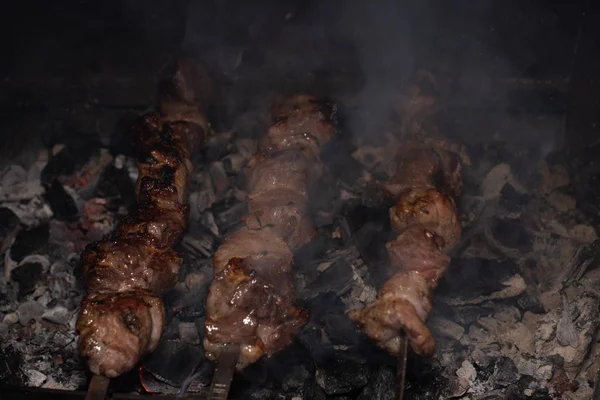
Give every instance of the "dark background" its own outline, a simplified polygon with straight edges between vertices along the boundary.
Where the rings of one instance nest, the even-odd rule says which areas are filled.
[[[140,112],[154,104],[155,76],[167,60],[183,48],[201,57],[219,77],[219,82],[228,90],[222,105],[234,114],[250,103],[265,102],[264,92],[310,87],[324,91],[381,120],[392,92],[416,67],[425,66],[436,72],[442,86],[445,103],[461,121],[481,138],[520,136],[544,141],[550,148],[593,143],[597,134],[594,122],[598,105],[594,77],[598,62],[595,26],[598,5],[588,1],[459,0],[455,1],[432,0],[417,2],[389,1],[278,1],[206,0],[159,1],[128,0],[122,1],[13,1],[0,12],[0,24],[5,42],[0,72],[0,139],[2,162],[30,162],[36,149],[67,133],[96,134],[108,141],[118,120],[127,112]]]

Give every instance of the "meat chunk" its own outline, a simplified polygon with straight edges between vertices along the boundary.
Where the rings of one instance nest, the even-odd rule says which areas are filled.
[[[236,258],[246,259],[246,262],[254,266],[264,263],[268,264],[271,263],[283,265],[290,265],[293,256],[285,241],[280,237],[274,229],[268,227],[258,230],[253,230],[243,227],[226,238],[223,244],[218,248],[213,257],[215,272],[218,273],[226,267],[231,259]]]
[[[201,108],[205,106],[211,91],[208,74],[187,58],[171,64],[162,78],[159,90],[160,110],[140,117],[133,125],[130,131],[138,153],[139,178],[136,184],[138,207],[121,222],[112,236],[88,246],[82,255],[83,273],[88,291],[77,325],[80,334],[79,347],[81,355],[87,358],[90,371],[113,378],[133,368],[143,355],[155,349],[162,333],[164,316],[163,305],[159,297],[176,283],[181,259],[172,248],[179,239],[186,226],[189,209],[184,203],[187,193],[187,180],[192,171],[192,155],[204,141],[208,126]]]
[[[307,320],[307,313],[295,306],[291,273],[292,251],[307,243],[316,232],[309,218],[307,199],[308,188],[322,170],[319,155],[320,146],[328,142],[335,132],[334,120],[336,111],[332,103],[320,101],[309,95],[296,95],[273,106],[273,122],[264,139],[259,142],[259,153],[252,157],[245,169],[248,194],[247,199],[249,215],[245,219],[247,225],[228,237],[214,255],[215,278],[211,286],[207,307],[206,336],[204,344],[207,356],[212,359],[217,357],[223,345],[233,343],[240,345],[241,353],[237,366],[239,370],[265,355],[270,355],[288,345]]]
[[[164,293],[177,282],[179,268],[182,260],[172,249],[168,248],[160,250],[154,249],[147,244],[145,240],[138,237],[119,238],[101,241],[88,246],[82,256],[83,275],[90,293],[119,293],[140,290],[146,290],[159,295]]]
[[[260,141],[259,146],[261,150],[308,149],[314,154],[318,154],[319,148],[331,140],[336,130],[337,107],[334,103],[324,100],[319,100],[312,96],[303,94],[299,94],[285,99],[272,107],[272,124],[264,138]]]
[[[435,188],[436,184],[436,180],[441,172],[440,159],[436,152],[429,148],[424,148],[408,146],[404,146],[400,149],[396,159],[396,171],[394,177],[388,181],[381,183],[382,187],[390,193],[393,197],[397,197],[405,191],[415,187],[426,188]]]
[[[434,352],[435,342],[425,323],[431,310],[430,291],[436,287],[439,280],[450,263],[450,259],[445,253],[458,243],[462,231],[453,196],[459,196],[462,190],[462,163],[468,164],[469,160],[463,148],[439,137],[439,114],[440,106],[437,96],[437,82],[429,72],[419,72],[400,95],[395,105],[402,122],[399,137],[402,143],[396,157],[396,171],[389,181],[380,184],[388,198],[392,197],[396,204],[389,209],[390,223],[397,233],[397,237],[386,244],[390,265],[397,272],[383,287],[376,301],[362,310],[353,310],[351,316],[376,343],[393,354],[397,354],[401,341],[400,331],[405,331],[412,348],[418,354],[429,355]]]
[[[263,153],[255,156],[250,159],[245,169],[246,184],[248,192],[255,198],[270,191],[278,189],[284,189],[296,192],[297,197],[305,197],[306,195],[311,164],[310,160],[297,151],[287,150],[287,151],[272,153]]]
[[[393,228],[398,232],[402,232],[411,227],[416,226],[420,226],[443,240],[442,251],[446,251],[455,246],[460,238],[461,232],[461,226],[459,221],[455,204],[451,197],[445,195],[434,189],[428,189],[416,187],[402,193],[397,203],[390,210],[390,218]]]
[[[280,236],[285,240],[290,249],[296,249],[311,241],[310,240],[315,237],[316,231],[310,219],[308,208],[305,199],[299,196],[296,192],[286,189],[276,189],[257,196],[252,195],[248,197],[248,216],[246,220],[248,228],[253,230],[271,227]]]
[[[364,332],[381,347],[393,355],[398,355],[400,348],[400,332],[404,329],[412,349],[417,353],[423,355],[432,355],[435,349],[435,340],[424,323],[432,309],[432,302],[427,281],[417,272],[401,272],[393,276],[384,286],[380,292],[376,301],[368,306],[361,310],[351,310],[350,317],[363,327]]]
[[[84,300],[80,317],[77,323],[77,328],[79,332],[79,348],[80,354],[88,359],[88,365],[91,372],[109,377],[116,377],[132,369],[142,356],[154,350],[157,346],[163,329],[164,319],[164,309],[161,299],[143,291],[114,294],[93,295]]]
[[[151,246],[155,248],[160,248],[171,247],[175,245],[181,236],[187,224],[187,219],[188,215],[187,208],[182,206],[177,210],[165,210],[152,206],[146,207],[139,207],[123,219],[117,227],[115,236],[124,238],[133,237],[139,238],[144,240]]]
[[[214,359],[218,356],[221,342],[241,345],[242,349],[237,368],[242,369],[264,355],[271,355],[289,344],[296,334],[299,328],[307,322],[306,312],[294,306],[293,288],[289,265],[284,260],[277,264],[258,264],[239,258],[232,258],[221,272],[216,276],[211,286],[207,302],[206,338],[204,344],[208,357]]]

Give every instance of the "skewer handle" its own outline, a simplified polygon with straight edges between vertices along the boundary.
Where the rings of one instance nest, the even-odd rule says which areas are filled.
[[[400,334],[400,351],[398,356],[397,377],[398,391],[396,396],[397,400],[404,400],[405,387],[406,379],[407,359],[408,349],[408,340],[405,332],[403,330]]]
[[[107,396],[108,389],[110,381],[107,377],[99,375],[94,375],[91,380],[85,399],[86,400],[105,400]]]
[[[217,361],[217,364],[209,392],[208,400],[227,400],[236,365],[239,357],[240,351],[239,346],[235,345],[226,345],[221,351]]]

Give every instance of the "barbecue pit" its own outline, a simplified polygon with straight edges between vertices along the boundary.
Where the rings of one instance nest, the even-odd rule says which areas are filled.
[[[146,395],[174,397],[183,393],[206,398],[215,365],[203,356],[205,301],[213,275],[211,255],[245,215],[244,190],[239,174],[266,128],[265,113],[276,96],[303,90],[333,98],[340,104],[339,134],[322,155],[329,172],[319,184],[312,206],[319,235],[295,255],[296,295],[310,312],[310,319],[291,346],[235,375],[230,394],[231,399],[394,399],[397,391],[396,360],[372,344],[345,314],[349,306],[365,303],[376,295],[389,228],[388,212],[375,192],[365,191],[365,175],[386,176],[395,125],[390,108],[400,87],[418,67],[432,71],[439,83],[449,135],[466,145],[473,164],[465,168],[465,188],[459,202],[464,238],[452,254],[452,264],[435,292],[434,312],[428,323],[437,340],[436,356],[426,359],[409,353],[405,399],[588,399],[597,397],[600,276],[598,272],[597,111],[595,27],[598,17],[597,7],[585,1],[551,5],[536,1],[457,2],[453,7],[435,0],[410,5],[388,1],[363,6],[334,2],[196,2],[169,4],[162,2],[83,2],[64,5],[35,2],[17,4],[3,16],[13,44],[1,73],[0,198],[0,379],[9,398],[84,398],[91,378],[77,352],[75,325],[84,291],[78,260],[84,245],[107,235],[134,204],[136,170],[125,128],[154,103],[157,73],[181,48],[203,60],[214,74],[219,95],[209,114],[214,133],[198,155],[190,192],[190,226],[178,247],[184,259],[179,282],[165,297],[168,324],[158,349],[131,372],[110,382],[112,399]]]

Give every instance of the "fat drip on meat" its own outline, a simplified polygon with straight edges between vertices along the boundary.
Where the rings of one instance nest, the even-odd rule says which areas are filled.
[[[460,195],[462,188],[462,163],[470,163],[463,148],[438,137],[437,115],[440,108],[435,93],[437,84],[431,74],[420,72],[401,95],[397,103],[398,113],[402,117],[401,145],[396,158],[396,172],[389,181],[378,183],[396,203],[389,210],[391,224],[398,236],[386,245],[390,266],[394,274],[383,286],[374,302],[362,309],[350,310],[350,317],[359,324],[367,335],[381,347],[396,356],[400,350],[400,332],[404,331],[413,350],[418,354],[428,356],[435,352],[435,340],[425,324],[432,309],[431,293],[451,261],[446,253],[458,243],[462,233],[454,198]]]
[[[319,176],[322,166],[319,157],[320,148],[335,135],[336,108],[333,103],[300,93],[275,104],[271,112],[272,122],[267,134],[260,140],[257,153],[248,162],[244,172],[248,194],[247,199],[248,213],[245,226],[228,237],[214,255],[215,277],[208,294],[206,329],[204,347],[208,358],[215,360],[224,344],[238,344],[241,350],[237,365],[240,370],[265,355],[271,355],[288,345],[302,326],[307,322],[308,313],[294,305],[295,301],[292,277],[292,252],[310,241],[316,232],[308,213],[307,193],[312,181]]]
[[[211,82],[205,70],[193,60],[185,58],[173,62],[166,70],[160,81],[158,110],[140,117],[130,131],[138,152],[139,176],[136,185],[138,208],[121,221],[112,236],[87,246],[81,257],[84,278],[89,296],[83,301],[78,324],[80,354],[86,358],[90,371],[95,374],[116,377],[134,368],[141,357],[155,349],[163,332],[165,312],[161,296],[176,283],[181,259],[171,248],[178,241],[186,227],[189,210],[185,204],[188,178],[192,171],[192,155],[203,143],[209,128],[203,112],[211,95]]]

